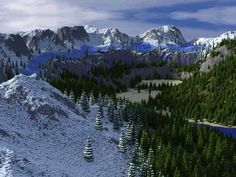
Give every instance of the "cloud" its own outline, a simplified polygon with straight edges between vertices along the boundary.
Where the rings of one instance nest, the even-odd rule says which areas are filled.
[[[193,5],[190,3],[200,3],[204,6],[208,2],[218,2],[222,0],[150,0],[95,0],[47,0],[0,0],[0,32],[8,33],[20,31],[26,31],[38,28],[48,28],[55,29],[61,26],[85,25],[86,24],[94,25],[96,27],[115,27],[128,34],[134,36],[143,32],[150,28],[159,26],[173,22],[177,27],[183,19],[192,19],[209,21],[212,23],[217,23],[221,20],[221,23],[231,23],[235,24],[235,19],[231,19],[235,16],[236,9],[220,9],[220,12],[224,15],[220,15],[213,11],[219,11],[219,8],[206,9],[206,12],[201,10],[197,11],[198,15],[195,15],[190,12],[177,12],[171,13],[172,8],[188,4],[188,6]],[[196,32],[190,27],[188,33],[186,29],[183,33],[187,32],[187,39],[191,38],[191,36],[195,37],[200,32],[203,34],[209,34],[213,31],[205,31],[199,28]],[[160,13],[157,9],[155,12],[155,8],[159,9],[163,9]],[[210,13],[214,13],[211,17],[207,17]],[[234,0],[225,0],[228,2],[234,2]],[[218,17],[213,18],[215,13]],[[201,19],[197,16],[201,14]],[[168,8],[168,12],[164,10]],[[153,11],[148,10],[153,8]]]
[[[195,12],[183,12],[179,11],[171,13],[170,16],[173,19],[179,20],[194,19],[201,22],[205,22],[213,24],[228,25],[236,25],[236,6],[229,6],[225,7],[217,7],[206,9],[202,9]]]
[[[83,8],[79,6],[74,6],[70,4],[61,1],[57,3],[53,0],[30,1],[26,0],[12,0],[5,3],[1,3],[0,10],[0,20],[1,30],[8,32],[23,30],[28,30],[36,28],[56,28],[60,26],[67,25],[73,25],[86,24],[87,22],[92,23],[96,21],[103,20],[108,20],[112,18],[117,18],[115,17],[119,15],[116,13],[109,12]]]

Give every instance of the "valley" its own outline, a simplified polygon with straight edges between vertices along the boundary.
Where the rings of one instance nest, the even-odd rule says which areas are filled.
[[[85,26],[61,27],[56,30],[40,29],[14,34],[0,34],[0,57],[1,61],[0,74],[0,177],[30,177],[34,176],[83,177],[99,176],[130,177],[198,177],[202,176],[211,177],[215,176],[230,177],[236,176],[236,145],[235,136],[236,114],[235,100],[236,62],[236,31],[230,31],[214,38],[201,38],[186,42],[181,32],[177,27],[170,25],[150,29],[142,34],[132,37],[114,28],[108,28],[98,29],[85,24]]]

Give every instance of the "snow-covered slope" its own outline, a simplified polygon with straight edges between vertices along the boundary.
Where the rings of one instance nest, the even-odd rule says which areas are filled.
[[[227,39],[235,40],[236,38],[236,31],[229,31],[225,33],[224,33],[217,37],[213,38],[200,38],[192,41],[193,45],[197,45],[204,46],[206,48],[213,49],[211,48],[216,47],[216,45],[220,43],[222,40]]]
[[[27,76],[19,75],[4,83],[0,84],[0,177],[30,177],[34,176],[41,177],[88,177],[95,176],[108,177],[112,176],[117,177],[121,177],[126,176],[130,156],[128,151],[125,155],[118,152],[116,141],[118,140],[120,132],[113,132],[108,120],[104,119],[104,130],[100,132],[95,129],[95,124],[94,117],[97,110],[97,106],[91,107],[91,113],[85,115],[59,91],[54,88],[47,83],[38,79],[36,75]],[[84,143],[89,136],[92,139],[94,152],[94,162],[86,162],[83,157]]]
[[[133,39],[126,34],[121,32],[117,29],[113,28],[110,28],[98,29],[88,25],[85,25],[85,29],[89,36],[89,42],[85,44],[88,44],[86,45],[102,48],[130,48]]]
[[[44,30],[37,29],[29,32],[21,33],[21,35],[24,39],[27,46],[31,51],[36,52],[40,52],[57,51],[63,50],[67,49],[63,46],[63,44],[59,38],[53,31],[49,30],[50,29]]]
[[[177,27],[169,25],[170,26],[165,25],[167,26],[162,26],[158,28],[153,28],[138,36],[137,37],[137,41],[146,44],[148,44],[154,47],[160,46],[175,45],[180,45],[186,43],[186,42],[180,31]]]

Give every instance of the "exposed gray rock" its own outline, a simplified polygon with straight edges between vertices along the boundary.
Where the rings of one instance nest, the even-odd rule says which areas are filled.
[[[9,50],[13,50],[16,55],[17,56],[19,57],[23,55],[26,56],[30,56],[30,53],[28,48],[25,43],[24,39],[18,34],[9,34],[11,35],[6,35],[6,36],[4,40],[5,44],[9,49]]]
[[[79,40],[84,41],[88,41],[89,39],[89,37],[83,26],[78,26],[70,27],[64,26],[66,27],[59,28],[57,31],[57,35],[59,39],[63,42],[68,41]]]
[[[228,50],[226,46],[221,46],[221,47],[214,50],[219,53],[218,54],[218,55],[214,57],[211,57],[210,53],[207,57],[206,61],[203,62],[200,67],[200,72],[209,72],[215,65],[220,63],[223,59],[233,54],[233,51],[232,50]]]

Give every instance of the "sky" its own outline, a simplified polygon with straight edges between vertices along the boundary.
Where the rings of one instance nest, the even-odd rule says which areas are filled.
[[[109,27],[114,27],[127,34],[133,36],[140,34],[151,28],[158,27],[164,25],[174,25],[179,28],[187,41],[200,37],[214,37],[228,31],[232,31],[236,30],[236,0],[10,0],[0,0],[0,33],[9,33],[32,30],[38,28],[44,29],[49,28],[54,30],[62,26],[91,25],[98,28]]]

